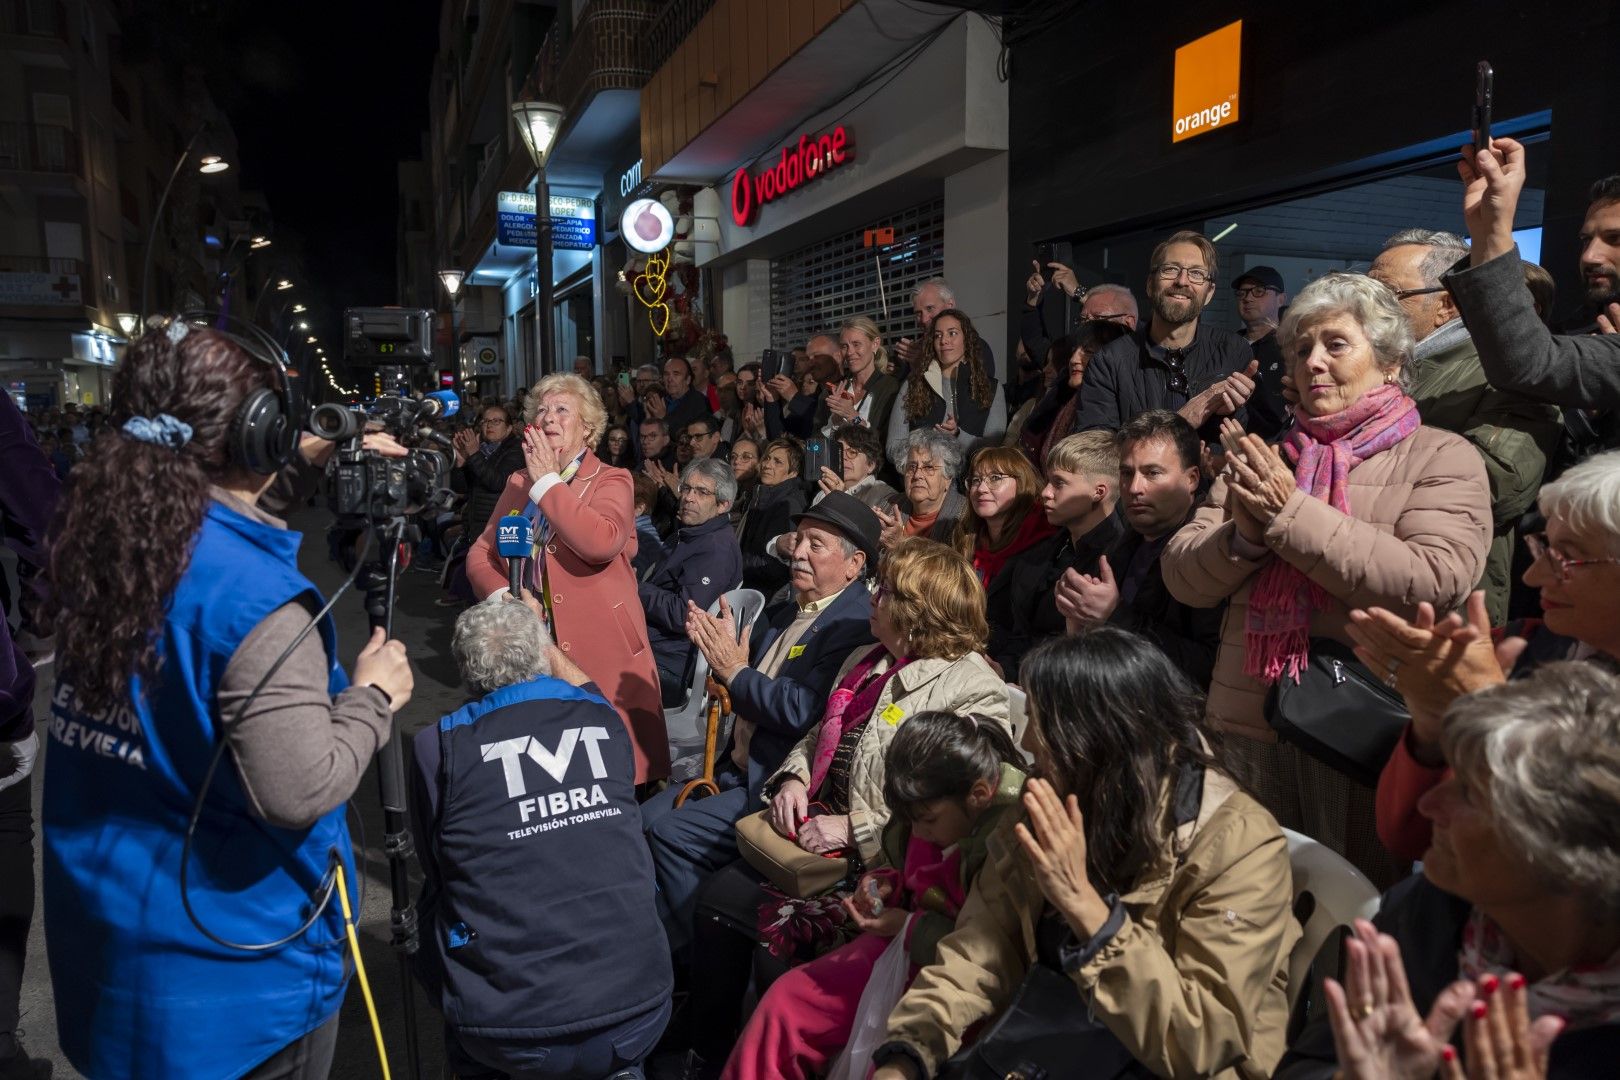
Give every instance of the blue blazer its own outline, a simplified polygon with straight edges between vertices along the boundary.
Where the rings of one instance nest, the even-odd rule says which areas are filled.
[[[766,677],[753,667],[743,668],[728,686],[735,715],[757,725],[749,744],[747,784],[750,807],[762,802],[764,783],[777,772],[790,750],[822,716],[838,671],[851,652],[875,642],[870,629],[870,595],[864,582],[856,581],[813,621],[799,643],[805,651],[784,661],[775,679]],[[768,609],[754,627],[749,652],[751,663],[757,663],[795,618],[798,606],[790,601]],[[730,759],[730,742],[721,759]]]

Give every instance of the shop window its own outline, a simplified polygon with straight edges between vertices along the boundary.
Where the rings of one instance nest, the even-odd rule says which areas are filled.
[[[910,296],[919,284],[944,272],[944,200],[934,200],[814,243],[771,262],[771,343],[783,349],[804,343],[813,332],[834,332],[847,319],[864,314],[876,321],[886,342],[915,332]],[[893,243],[866,247],[867,234],[892,230]]]

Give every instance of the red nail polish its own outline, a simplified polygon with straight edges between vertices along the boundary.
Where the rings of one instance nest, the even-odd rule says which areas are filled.
[[[1484,1001],[1475,1000],[1471,1006],[1471,1013],[1474,1019],[1479,1020],[1485,1018],[1487,1011],[1487,1006]]]
[[[1522,974],[1516,972],[1509,974],[1508,981],[1508,985],[1515,990],[1522,990],[1526,984],[1526,979]]]
[[[1493,995],[1498,988],[1500,980],[1493,974],[1487,974],[1480,979],[1480,990],[1483,996],[1487,998]]]
[[[1447,1063],[1451,1063],[1455,1061],[1457,1057],[1457,1053],[1454,1047],[1448,1044],[1442,1046],[1441,1055],[1443,1060]]]

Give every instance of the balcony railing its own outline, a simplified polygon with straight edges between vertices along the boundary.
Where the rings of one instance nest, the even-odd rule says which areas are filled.
[[[649,71],[656,71],[668,60],[678,46],[695,28],[704,15],[714,6],[714,0],[669,0],[657,13],[648,29],[645,47],[645,60]]]
[[[71,129],[59,126],[14,122],[0,122],[0,170],[60,173],[82,176],[78,139]]]
[[[649,62],[647,39],[658,13],[654,0],[593,0],[585,6],[573,28],[555,26],[540,47],[529,82],[531,97],[560,103],[572,116],[592,94],[609,89],[640,90],[657,66]],[[678,1],[670,7],[692,6]],[[707,0],[699,5],[705,9],[713,2]]]

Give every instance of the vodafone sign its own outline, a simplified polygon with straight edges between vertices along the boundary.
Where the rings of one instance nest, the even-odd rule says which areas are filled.
[[[853,141],[845,126],[839,125],[830,132],[817,136],[801,135],[796,145],[782,148],[778,162],[750,175],[746,167],[738,169],[733,179],[731,205],[734,223],[744,228],[752,222],[761,206],[801,187],[854,157]]]

